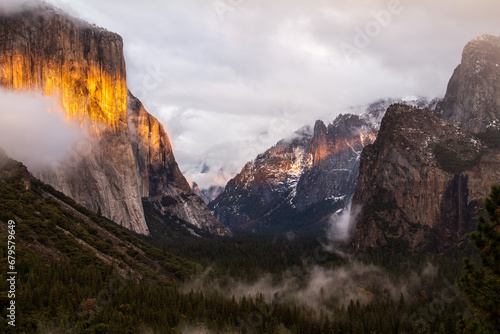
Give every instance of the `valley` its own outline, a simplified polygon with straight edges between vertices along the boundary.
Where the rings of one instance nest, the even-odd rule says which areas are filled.
[[[460,62],[451,76],[444,97],[431,99],[415,95],[377,99],[340,111],[332,106],[318,119],[312,105],[298,117],[303,126],[278,131],[261,127],[259,137],[283,137],[252,157],[222,186],[220,181],[228,176],[223,167],[216,173],[205,162],[211,160],[200,155],[201,169],[188,173],[202,178],[203,187],[185,176],[179,163],[194,154],[181,145],[200,135],[186,125],[195,118],[204,125],[205,142],[215,139],[218,125],[201,116],[205,112],[219,118],[236,119],[237,111],[224,109],[231,104],[210,90],[209,79],[214,68],[203,69],[207,93],[182,95],[189,107],[159,106],[146,100],[155,94],[150,84],[151,71],[144,76],[142,89],[134,90],[127,73],[138,69],[125,63],[134,53],[124,47],[126,38],[70,14],[46,2],[36,2],[0,7],[0,136],[14,128],[17,136],[3,136],[0,146],[0,333],[76,333],[80,334],[127,333],[213,334],[462,333],[497,333],[500,325],[500,219],[500,37],[484,34],[467,42]],[[227,144],[217,140],[215,155],[226,160],[241,153],[227,148],[249,138],[236,123]],[[211,93],[223,116],[196,106]],[[250,129],[261,111],[249,112],[244,102],[237,102]],[[27,146],[45,159],[19,159]],[[166,96],[179,88],[170,81],[158,91]],[[206,60],[204,47],[195,51],[197,61]],[[320,57],[322,53],[308,45],[306,54]],[[182,66],[171,65],[172,71],[186,70],[188,54]],[[224,66],[224,77],[236,75],[228,64]],[[164,56],[172,60],[181,53],[173,49]],[[54,135],[51,146],[40,133]],[[22,118],[23,114],[36,115],[33,119]]]

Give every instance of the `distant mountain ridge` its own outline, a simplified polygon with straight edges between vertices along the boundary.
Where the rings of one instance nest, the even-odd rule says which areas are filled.
[[[381,120],[387,107],[392,103],[403,101],[400,99],[384,99],[371,104],[365,108],[365,113],[358,115],[350,114],[340,115],[328,126],[321,121],[316,122],[314,128],[304,127],[293,134],[290,138],[282,140],[265,152],[257,156],[255,160],[246,164],[242,171],[229,181],[224,190],[209,206],[215,215],[223,224],[232,228],[265,232],[270,231],[297,230],[320,232],[328,223],[329,217],[338,210],[346,208],[354,193],[358,175],[360,154],[364,146],[373,142],[378,132]],[[407,103],[426,106],[437,103],[421,98],[408,98]]]

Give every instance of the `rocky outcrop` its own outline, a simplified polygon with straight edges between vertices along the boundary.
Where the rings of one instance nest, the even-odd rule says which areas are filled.
[[[307,149],[306,155],[311,157],[313,161],[311,165],[300,179],[297,185],[295,197],[293,203],[298,211],[305,211],[316,204],[327,201],[338,202],[344,207],[351,198],[355,188],[359,169],[359,156],[364,146],[373,142],[378,130],[378,124],[374,125],[367,121],[365,117],[349,114],[339,116],[332,124],[329,124],[327,128],[321,120],[316,122],[313,136]]]
[[[51,169],[37,170],[33,171],[33,175],[62,192],[93,211],[101,211],[103,215],[128,229],[140,234],[149,234],[143,211],[135,161],[127,130],[124,126],[121,132],[105,131],[97,138],[91,137],[88,142],[88,147],[83,151],[75,151],[72,157],[55,165]]]
[[[464,50],[462,63],[455,71],[450,81],[445,98],[434,113],[429,110],[422,110],[403,105],[394,105],[389,108],[382,122],[381,130],[374,144],[366,146],[362,154],[358,184],[353,199],[351,213],[356,224],[353,243],[356,249],[365,250],[386,246],[394,249],[399,247],[419,251],[440,252],[456,246],[475,227],[476,219],[483,200],[488,194],[491,185],[500,182],[500,131],[495,126],[500,123],[500,94],[499,87],[500,73],[497,66],[499,58],[499,39],[491,36],[483,36],[468,43]]]
[[[474,136],[451,122],[440,119],[428,110],[422,110],[402,105],[393,105],[387,110],[377,139],[373,145],[369,145],[363,150],[357,189],[352,200],[352,211],[361,211],[356,218],[357,222],[354,238],[355,247],[363,250],[385,246],[403,245],[413,250],[426,250],[441,251],[456,245],[475,225],[474,219],[481,202],[492,183],[498,182],[500,163],[498,152],[489,148]]]
[[[57,97],[67,113],[82,122],[90,122],[94,131],[98,133],[112,129],[121,129],[126,123],[127,95],[125,61],[123,55],[123,41],[119,35],[72,18],[48,6],[41,6],[6,15],[0,15],[0,85],[9,89],[42,91],[47,95]]]
[[[342,209],[346,209],[354,193],[359,171],[360,154],[364,146],[373,142],[378,132],[381,120],[388,106],[396,102],[402,102],[402,99],[381,99],[367,106],[352,107],[353,112],[338,116],[332,123],[327,125],[321,121],[316,121],[314,128],[304,127],[289,138],[282,140],[244,167],[241,172],[228,182],[222,194],[208,205],[218,219],[227,226],[244,229],[279,232],[293,230],[303,233],[324,233],[324,229],[330,222],[331,215]],[[424,98],[409,97],[404,100],[410,104],[421,106],[435,105],[436,100],[430,101]]]
[[[449,83],[445,97],[439,111],[441,117],[460,125],[465,129],[474,133],[483,132],[492,125],[500,126],[499,120],[500,116],[500,36],[483,35],[469,42],[464,49],[461,63],[455,70]]]
[[[190,193],[190,186],[179,169],[174,157],[171,145],[168,137],[162,125],[157,119],[147,112],[140,101],[129,92],[128,107],[128,123],[133,149],[137,162],[140,180],[140,191],[142,197],[152,197],[166,195],[177,195],[181,192]]]
[[[137,233],[149,235],[142,200],[152,201],[161,212],[167,210],[160,202],[164,196],[178,197],[190,191],[189,185],[178,168],[167,136],[160,123],[145,110],[137,99],[127,92],[125,64],[122,38],[116,34],[73,18],[49,6],[38,6],[7,14],[0,14],[0,86],[17,91],[36,91],[56,98],[71,119],[79,121],[88,137],[83,146],[75,150],[71,157],[49,169],[33,171],[37,177],[94,211],[101,211],[104,216]],[[204,203],[187,195],[179,200],[179,205],[171,208],[171,213],[195,226],[223,235],[228,231],[211,215]]]
[[[197,196],[191,195],[191,187],[179,169],[174,157],[170,142],[162,124],[145,110],[141,102],[129,92],[128,109],[128,121],[133,151],[137,164],[141,197],[153,206],[160,214],[178,218],[200,229],[216,235],[228,235],[229,231],[213,216],[204,202]]]

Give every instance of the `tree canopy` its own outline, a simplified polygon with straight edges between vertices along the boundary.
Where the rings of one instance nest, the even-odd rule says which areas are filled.
[[[498,333],[500,328],[500,185],[492,185],[490,194],[484,201],[484,207],[487,217],[482,216],[478,217],[477,231],[471,234],[471,238],[480,251],[481,263],[477,264],[468,259],[465,259],[465,273],[461,279],[461,283],[463,290],[475,313],[473,317],[468,319],[462,317],[459,324],[461,329],[464,333]]]

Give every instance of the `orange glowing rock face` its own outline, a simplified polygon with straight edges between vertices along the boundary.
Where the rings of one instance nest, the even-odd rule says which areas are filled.
[[[341,138],[337,139],[334,143],[330,143],[325,139],[319,141],[313,152],[313,165],[318,165],[321,161],[330,156],[339,154],[344,151],[353,151],[357,153],[361,153],[362,148],[367,145],[372,144],[375,140],[377,136],[373,133],[368,132],[366,133],[360,133],[352,137],[348,138]]]
[[[126,78],[117,78],[102,71],[97,64],[82,66],[74,62],[70,65],[47,61],[38,64],[32,62],[33,57],[17,53],[9,57],[0,57],[0,82],[3,87],[20,91],[26,90],[41,91],[46,95],[55,97],[60,103],[69,117],[82,121],[90,120],[106,127],[115,129],[120,126],[120,122],[126,120],[127,98]]]
[[[25,15],[1,17],[0,26],[0,86],[19,91],[36,91],[57,99],[69,117],[82,123],[88,123],[101,130],[116,130],[126,125],[127,103],[127,95],[125,62],[123,56],[123,43],[121,37],[113,33],[88,26],[84,23],[72,20],[56,14],[48,18],[30,18]]]

